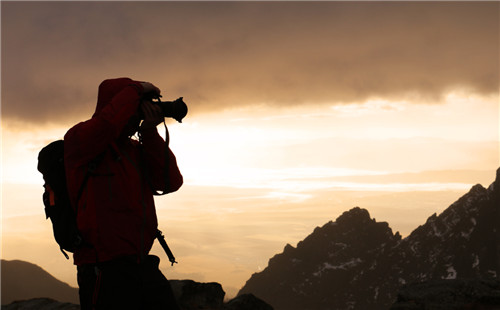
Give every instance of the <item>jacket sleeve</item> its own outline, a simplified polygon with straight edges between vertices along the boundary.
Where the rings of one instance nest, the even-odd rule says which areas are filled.
[[[89,120],[78,124],[71,128],[65,135],[65,158],[70,161],[76,166],[80,166],[87,163],[105,150],[108,145],[118,138],[121,132],[131,117],[137,112],[143,88],[140,83],[127,78],[105,80],[98,88],[116,90],[116,93],[110,94],[109,102]]]
[[[170,149],[161,136],[160,136],[155,128],[142,131],[142,143],[144,158],[153,190],[157,191],[161,191],[165,194],[177,191],[183,185],[183,178],[178,167],[175,155]]]

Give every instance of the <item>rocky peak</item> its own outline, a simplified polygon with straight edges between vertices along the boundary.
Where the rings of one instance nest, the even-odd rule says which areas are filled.
[[[489,186],[488,191],[492,197],[498,201],[499,199],[500,201],[500,167],[496,172],[496,178],[494,182]]]
[[[383,246],[395,245],[402,237],[398,234],[394,235],[388,224],[371,219],[367,210],[357,207],[343,213],[335,222],[330,221],[321,227],[317,227],[311,234],[302,241],[298,243],[296,248],[288,244],[284,247],[284,251],[270,259],[268,267],[261,272],[253,274],[239,294],[255,291],[260,292],[258,297],[264,300],[274,300],[278,294],[285,298],[287,290],[293,290],[297,296],[307,296],[312,299],[321,297],[325,290],[335,290],[328,281],[333,278],[340,280],[338,290],[344,292],[342,287],[358,278],[368,263],[373,260],[374,253]],[[315,305],[295,304],[299,300],[289,297],[282,307],[290,309],[315,309]],[[341,304],[331,306],[335,308]],[[265,283],[274,283],[269,286]],[[278,279],[278,283],[272,282]],[[316,289],[323,286],[321,290]],[[345,297],[336,296],[341,299]]]
[[[336,223],[343,225],[354,225],[365,224],[371,221],[370,215],[368,211],[369,210],[358,208],[360,207],[357,207],[345,212],[340,216],[336,219]]]
[[[469,193],[471,195],[480,195],[485,193],[486,191],[486,189],[480,184],[475,184],[471,189]]]
[[[371,218],[369,212],[365,209],[356,207],[340,215],[335,222],[328,222],[322,227],[317,227],[312,234],[307,237],[302,241],[298,243],[295,254],[299,256],[309,256],[312,252],[316,260],[324,256],[324,259],[328,259],[342,252],[346,253],[350,252],[354,253],[378,247],[382,244],[393,241],[399,237],[393,235],[392,230],[386,222],[376,222],[376,220]],[[291,246],[287,246],[284,253],[287,252],[292,253]],[[318,256],[318,251],[323,254]]]

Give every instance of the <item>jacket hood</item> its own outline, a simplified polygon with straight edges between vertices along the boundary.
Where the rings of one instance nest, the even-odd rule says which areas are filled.
[[[96,107],[95,111],[92,117],[97,116],[102,110],[106,106],[111,103],[114,96],[115,96],[126,87],[132,85],[140,85],[140,82],[134,81],[129,78],[119,78],[117,79],[111,79],[105,80],[99,85],[98,90],[98,95]]]

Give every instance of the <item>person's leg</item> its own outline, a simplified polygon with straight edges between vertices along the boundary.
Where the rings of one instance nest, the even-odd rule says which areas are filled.
[[[143,294],[144,298],[143,303],[143,309],[160,310],[180,310],[180,309],[176,300],[169,282],[159,269],[159,258],[150,254],[142,265],[143,271]]]
[[[79,294],[81,310],[93,310],[93,296],[95,289],[97,277],[95,271],[94,265],[90,264],[77,267],[77,279],[79,287]]]
[[[139,267],[136,262],[125,259],[121,259],[99,264],[96,269],[96,265],[86,265],[78,268],[78,280],[80,288],[80,301],[82,310],[96,310],[141,309],[141,279]]]

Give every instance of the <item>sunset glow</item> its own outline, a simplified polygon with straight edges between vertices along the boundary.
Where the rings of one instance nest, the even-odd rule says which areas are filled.
[[[69,127],[92,116],[99,82],[106,78],[124,76],[155,83],[168,101],[183,95],[190,112],[181,124],[167,118],[171,146],[186,184],[176,193],[156,198],[159,224],[180,263],[171,269],[158,244],[152,250],[162,258],[162,269],[168,278],[221,283],[229,297],[234,296],[251,274],[265,268],[269,258],[282,251],[287,242],[294,245],[320,226],[356,206],[367,209],[379,221],[387,221],[392,229],[406,236],[435,212],[441,212],[478,182],[488,187],[500,165],[499,53],[498,2],[475,4],[470,3],[358,2],[192,2],[2,2],[2,202],[2,258],[26,260],[38,264],[58,278],[76,287],[76,268],[60,254],[44,212],[41,198],[43,179],[36,169],[38,151],[52,140],[61,139]],[[159,125],[158,132],[164,136],[164,126]]]

